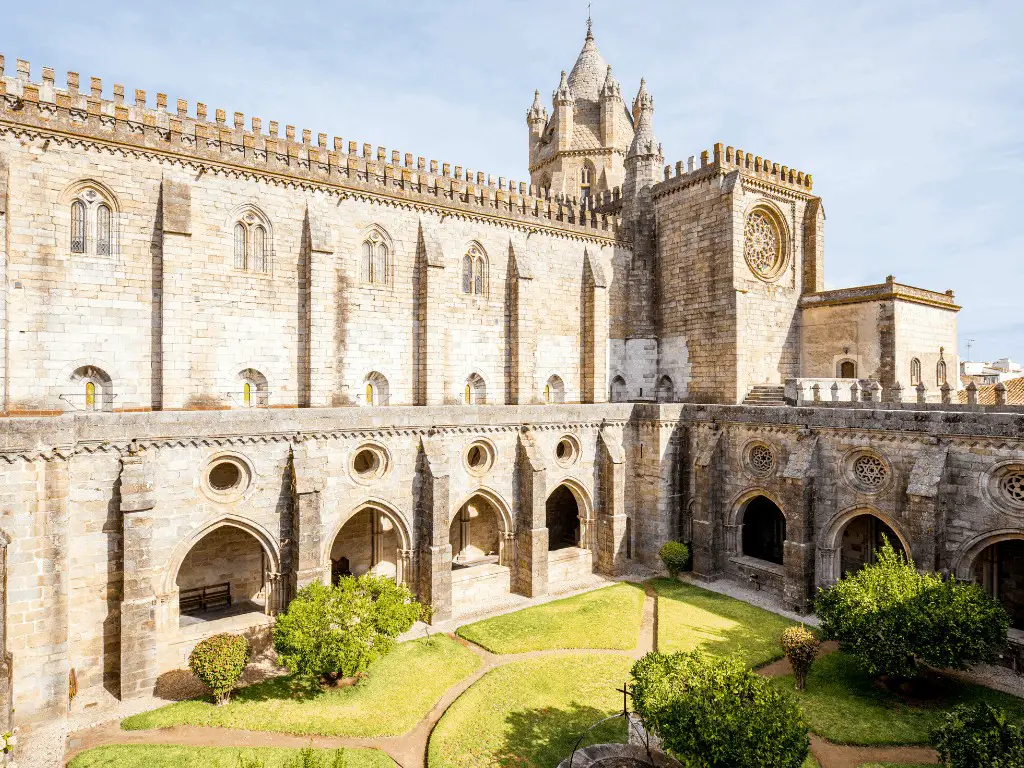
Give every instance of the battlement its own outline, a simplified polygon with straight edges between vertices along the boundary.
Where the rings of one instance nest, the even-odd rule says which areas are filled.
[[[674,168],[671,164],[664,167],[664,182],[674,182],[679,179],[691,179],[733,170],[740,170],[746,175],[761,179],[774,184],[810,194],[813,187],[813,176],[803,172],[719,142],[715,144],[711,151],[705,150],[698,156],[691,156],[685,161],[676,162]]]
[[[5,57],[0,54],[0,121],[47,128],[81,137],[133,144],[145,149],[168,151],[208,161],[243,165],[249,169],[378,194],[410,194],[427,205],[467,208],[467,213],[485,212],[535,227],[539,223],[583,235],[616,238],[618,219],[575,201],[552,197],[549,190],[466,167],[391,150],[349,140],[317,133],[315,144],[309,128],[297,134],[295,126],[285,124],[282,138],[278,121],[269,121],[264,134],[262,117],[252,117],[246,129],[244,114],[235,111],[229,124],[226,110],[215,108],[211,122],[207,105],[198,101],[191,116],[187,99],[178,99],[171,112],[166,94],[157,93],[155,108],[149,106],[146,90],[134,90],[134,103],[126,103],[124,85],[114,84],[112,100],[104,98],[101,78],[89,78],[89,92],[82,92],[79,73],[67,72],[66,88],[57,88],[53,68],[43,67],[41,82],[32,81],[30,62],[18,59],[14,76],[5,73]]]

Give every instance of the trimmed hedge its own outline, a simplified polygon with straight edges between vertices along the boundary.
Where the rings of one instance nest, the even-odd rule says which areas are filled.
[[[806,678],[816,657],[820,642],[813,632],[801,625],[787,628],[782,632],[781,643],[786,656],[792,666],[796,680],[796,688],[804,691]]]
[[[251,647],[247,639],[240,635],[222,633],[202,640],[195,647],[189,657],[189,667],[196,678],[210,689],[218,706],[227,703],[231,692],[243,672],[251,657]]]
[[[665,566],[673,578],[677,577],[680,573],[689,569],[691,554],[689,546],[685,543],[674,541],[668,541],[660,549],[659,554]]]

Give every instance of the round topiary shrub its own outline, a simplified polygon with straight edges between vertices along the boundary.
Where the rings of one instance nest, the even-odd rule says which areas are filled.
[[[666,655],[649,653],[635,664],[632,670],[634,707],[646,725],[660,737],[663,746],[685,764],[707,768],[801,768],[809,751],[808,728],[792,698],[734,658],[721,659],[695,652]]]
[[[681,572],[689,569],[690,563],[690,549],[688,545],[684,543],[675,541],[668,541],[660,549],[659,554],[665,566],[673,578],[677,577]]]
[[[804,690],[805,682],[817,653],[820,643],[815,634],[801,625],[790,627],[784,630],[781,637],[781,643],[785,654],[793,669],[796,680],[796,690]]]
[[[189,657],[189,667],[196,678],[210,689],[218,706],[227,703],[231,691],[243,672],[251,656],[251,647],[247,639],[239,635],[224,633],[204,639],[197,644]]]
[[[1019,768],[1024,765],[1024,733],[1019,726],[1009,722],[1005,713],[995,709],[985,701],[973,704],[960,705],[947,715],[944,722],[933,734],[933,740],[944,765],[954,768],[974,768],[979,765],[988,768]]]

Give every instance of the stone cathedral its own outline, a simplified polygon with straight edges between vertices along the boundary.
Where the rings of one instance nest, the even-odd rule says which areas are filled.
[[[954,294],[907,286],[889,276],[870,286],[824,290],[824,209],[809,173],[722,142],[672,162],[656,136],[654,85],[621,86],[588,27],[579,57],[527,109],[522,181],[242,115],[69,75],[59,86],[52,68],[0,64],[0,720],[24,726],[152,692],[160,675],[181,668],[197,640],[224,630],[265,636],[277,613],[303,585],[370,571],[407,583],[439,621],[653,567],[666,540],[692,542],[695,576],[755,583],[798,611],[811,610],[815,589],[868,562],[885,536],[925,567],[980,581],[1024,624],[1024,407],[960,402]]]

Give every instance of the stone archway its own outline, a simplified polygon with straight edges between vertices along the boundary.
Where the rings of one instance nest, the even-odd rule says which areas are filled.
[[[471,495],[455,508],[449,528],[449,541],[452,551],[452,608],[456,615],[469,613],[488,603],[506,599],[512,588],[512,568],[515,558],[514,536],[509,508],[497,494],[481,489]]]
[[[839,514],[827,528],[822,538],[819,548],[818,581],[821,586],[834,583],[845,574],[855,572],[875,561],[877,551],[887,539],[897,551],[902,553],[909,559],[912,555],[908,541],[894,520],[875,508],[854,508]]]
[[[581,536],[581,511],[575,496],[567,485],[561,484],[553,491],[546,501],[546,526],[548,530],[548,550],[553,551],[573,547],[579,547],[584,540]]]
[[[336,584],[343,576],[360,576],[368,573],[391,578],[401,585],[412,580],[412,553],[408,528],[403,517],[394,509],[382,502],[368,501],[358,505],[344,517],[326,543],[323,561],[330,583]]]
[[[545,506],[545,516],[548,533],[548,577],[549,589],[556,592],[562,585],[569,584],[589,576],[593,570],[594,561],[592,541],[593,528],[591,524],[592,506],[589,494],[575,479],[567,478],[554,488],[547,498]]]
[[[1000,601],[1010,615],[1012,629],[1024,630],[1024,531],[1005,530],[990,533],[974,539],[959,558],[956,573],[959,578],[973,581],[983,587],[986,593]]]
[[[786,518],[777,504],[765,495],[756,495],[744,504],[741,518],[740,553],[745,556],[779,565],[783,564],[786,535]]]

